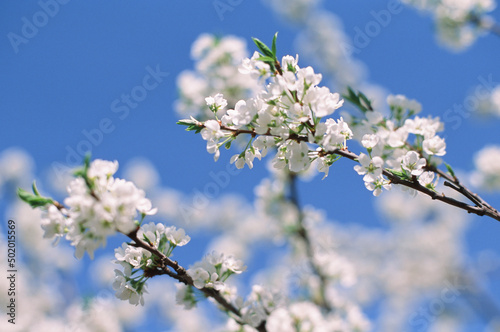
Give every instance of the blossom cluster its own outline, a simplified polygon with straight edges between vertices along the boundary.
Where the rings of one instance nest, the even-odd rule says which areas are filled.
[[[115,249],[115,263],[121,266],[124,270],[115,269],[115,278],[113,284],[117,297],[123,300],[127,300],[132,304],[144,304],[144,300],[143,295],[146,290],[146,283],[148,276],[148,272],[142,274],[136,273],[140,270],[146,271],[155,271],[157,264],[151,252],[143,248],[139,247],[134,243],[123,243],[122,247]],[[184,246],[190,241],[190,237],[186,235],[184,229],[177,229],[173,226],[167,227],[160,223],[156,224],[152,222],[141,226],[137,232],[137,238],[146,243],[167,257],[171,255],[174,248],[178,246]]]
[[[416,7],[422,10],[430,12],[435,16],[438,36],[441,42],[450,47],[456,49],[462,49],[471,45],[484,29],[489,29],[493,23],[492,19],[485,15],[493,10],[496,6],[495,0],[442,0],[438,1],[418,0],[403,0],[403,2]]]
[[[86,164],[84,169],[77,172],[77,177],[69,183],[67,190],[69,195],[64,201],[65,207],[48,204],[42,220],[42,227],[45,232],[44,237],[59,239],[64,236],[76,249],[75,256],[81,259],[86,251],[92,259],[95,250],[100,246],[105,246],[107,237],[119,232],[127,234],[137,228],[136,216],[141,215],[143,219],[146,215],[154,215],[158,209],[152,207],[151,201],[145,197],[145,192],[137,188],[133,182],[113,177],[118,168],[119,163],[97,159],[90,164]]]
[[[426,166],[438,162],[437,157],[445,156],[446,150],[446,143],[437,133],[443,130],[443,123],[437,118],[413,116],[421,111],[421,106],[417,101],[408,99],[401,95],[389,95],[387,99],[391,112],[390,117],[384,117],[381,113],[371,110],[365,110],[363,118],[352,117],[350,120],[356,137],[361,137],[361,145],[367,149],[368,154],[360,153],[358,160],[360,164],[353,167],[360,175],[364,175],[365,186],[377,197],[383,189],[390,189],[391,185],[383,174],[384,169],[389,168],[392,173],[403,179],[410,180],[418,179],[419,184],[434,191],[436,185],[433,172],[426,171]]]
[[[220,93],[206,98],[207,107],[214,114],[212,119],[201,122],[193,117],[189,120],[180,120],[180,124],[188,126],[188,130],[196,130],[207,143],[207,151],[214,154],[214,159],[218,161],[221,146],[228,148],[240,134],[249,134],[250,138],[242,152],[233,156],[230,161],[242,169],[246,163],[252,169],[255,158],[260,159],[266,155],[271,148],[276,151],[272,164],[277,169],[287,168],[294,173],[308,170],[314,161],[318,171],[328,174],[330,166],[339,158],[339,151],[347,151],[347,140],[354,137],[359,140],[368,153],[351,156],[361,164],[354,167],[359,174],[364,176],[365,186],[377,196],[385,189],[390,189],[391,183],[383,173],[389,171],[402,180],[416,181],[430,190],[435,190],[436,181],[434,173],[427,170],[431,165],[435,165],[446,152],[446,143],[437,133],[443,130],[443,125],[439,118],[427,118],[416,116],[422,109],[420,103],[400,95],[389,95],[387,99],[391,113],[388,118],[373,108],[369,99],[361,93],[356,94],[351,88],[345,97],[360,108],[363,113],[362,117],[346,114],[346,120],[329,117],[345,103],[338,93],[331,92],[328,88],[319,86],[322,76],[314,72],[313,67],[299,68],[298,57],[284,56],[279,63],[274,52],[257,40],[256,44],[263,54],[257,52],[249,59],[244,59],[239,71],[259,80],[263,86],[261,92],[248,99],[238,101],[233,109],[226,109],[228,103]]]
[[[318,86],[323,76],[314,72],[313,67],[299,68],[298,63],[298,56],[294,57],[288,55],[281,58],[280,69],[272,68],[275,64],[260,60],[261,55],[257,52],[249,59],[245,59],[240,67],[240,71],[253,77],[260,77],[260,82],[265,85],[264,89],[253,97],[238,101],[233,109],[226,109],[227,102],[221,93],[206,98],[207,106],[215,114],[215,118],[202,123],[195,119],[179,121],[180,124],[188,125],[188,131],[202,127],[201,132],[203,139],[207,141],[207,151],[214,154],[214,159],[218,160],[221,146],[229,147],[240,133],[248,133],[252,136],[243,151],[230,159],[240,169],[246,164],[252,169],[254,158],[261,159],[272,147],[277,150],[273,163],[277,169],[287,168],[294,172],[306,171],[313,161],[317,159],[318,169],[326,173],[335,159],[330,153],[337,149],[346,149],[346,141],[352,137],[352,132],[346,122],[341,118],[336,120],[331,118],[323,119],[333,114],[344,102],[338,93],[333,93],[326,87]],[[311,151],[309,144],[317,144],[320,148],[316,151]]]
[[[232,36],[226,36],[219,38],[210,34],[201,34],[193,44],[191,51],[191,56],[196,62],[194,71],[185,70],[177,77],[177,84],[179,91],[180,98],[175,105],[176,111],[183,116],[195,116],[201,119],[209,118],[212,114],[205,106],[205,102],[204,97],[218,92],[222,92],[232,108],[238,100],[253,93],[257,86],[257,82],[238,72],[238,65],[242,59],[248,56],[245,42],[243,39]]]
[[[244,265],[243,261],[239,260],[232,256],[226,256],[222,253],[215,251],[208,254],[201,261],[194,263],[187,271],[188,275],[190,275],[193,280],[194,286],[199,289],[205,288],[213,288],[217,290],[221,290],[225,288],[225,282],[230,275],[235,274],[239,274],[246,270],[246,266]]]

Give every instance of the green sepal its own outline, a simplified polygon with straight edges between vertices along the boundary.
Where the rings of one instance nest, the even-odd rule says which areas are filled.
[[[224,146],[225,146],[225,149],[230,149],[232,141],[233,140],[230,140],[226,142]]]

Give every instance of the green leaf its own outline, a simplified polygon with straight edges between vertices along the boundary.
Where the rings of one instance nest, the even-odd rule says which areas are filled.
[[[269,49],[270,48],[258,39],[256,38],[252,38],[257,47],[262,53],[264,56],[268,56],[269,57],[274,58],[274,55],[273,52]]]
[[[453,177],[455,178],[456,177],[454,172],[451,166],[448,164],[444,162],[445,165],[447,169],[449,174]]]
[[[263,62],[271,64],[271,63],[274,64],[275,59],[271,57],[265,56],[261,56],[255,60],[263,61]]]
[[[275,59],[276,59],[276,55],[277,51],[276,48],[276,43],[278,32],[276,32],[273,38],[272,45],[272,53]]]
[[[27,203],[33,208],[46,206],[48,204],[53,204],[53,200],[49,198],[41,197],[43,196],[34,195],[20,188],[18,188],[17,194],[20,199]]]
[[[407,174],[406,173],[402,171],[398,171],[393,169],[387,169],[387,171],[388,171],[394,175],[395,175],[400,178],[404,179],[408,178]]]
[[[364,105],[367,109],[371,110],[372,109],[371,102],[362,92],[359,92],[358,95],[364,103]]]
[[[36,186],[36,181],[33,181],[32,187],[33,193],[37,196],[42,196],[39,193],[39,192]]]

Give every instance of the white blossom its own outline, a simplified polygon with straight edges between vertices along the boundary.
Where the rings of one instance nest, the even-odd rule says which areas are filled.
[[[444,139],[438,136],[435,136],[431,138],[427,138],[423,141],[422,146],[425,152],[429,155],[444,156],[446,153],[446,144]]]
[[[420,158],[419,154],[414,151],[410,151],[403,157],[402,162],[402,168],[407,171],[411,173],[411,175],[419,176],[424,171],[423,169],[426,165],[426,161],[424,158]]]
[[[354,170],[360,175],[364,175],[363,181],[368,182],[373,182],[382,175],[383,167],[384,163],[383,159],[377,156],[373,158],[365,154],[361,153],[358,158],[360,165],[354,166]]]

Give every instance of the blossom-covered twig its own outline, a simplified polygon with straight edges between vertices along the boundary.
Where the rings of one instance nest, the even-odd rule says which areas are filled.
[[[332,93],[327,87],[318,87],[322,77],[310,67],[302,68],[298,67],[298,57],[284,56],[280,63],[276,55],[276,34],[271,49],[257,39],[253,39],[261,53],[256,52],[252,58],[244,60],[240,71],[260,80],[264,87],[261,93],[249,99],[237,101],[234,109],[225,110],[227,103],[220,93],[205,99],[215,118],[202,122],[194,118],[178,121],[179,124],[187,126],[186,130],[198,132],[207,142],[207,151],[214,154],[215,161],[219,158],[221,145],[229,148],[234,140],[241,135],[249,135],[250,139],[244,150],[231,159],[239,169],[246,164],[252,169],[254,158],[261,159],[271,149],[276,148],[277,152],[274,161],[274,167],[279,169],[287,167],[291,172],[300,172],[308,169],[314,160],[318,170],[327,176],[330,166],[342,156],[360,163],[353,168],[363,177],[366,187],[377,197],[384,189],[389,190],[392,184],[398,184],[425,194],[432,198],[481,216],[485,215],[500,221],[500,214],[454,179],[456,190],[472,201],[474,206],[437,192],[436,187],[439,176],[443,177],[443,172],[437,170],[438,158],[446,154],[446,142],[436,134],[444,128],[438,118],[422,118],[416,115],[422,108],[418,102],[399,95],[390,95],[387,100],[392,114],[386,117],[374,110],[370,100],[361,92],[356,93],[350,88],[344,97],[356,106],[363,113],[363,117],[350,116],[346,122],[342,117],[337,120],[330,118],[323,120],[344,104],[338,93]],[[355,154],[347,149],[347,139],[358,138],[368,153]],[[410,134],[415,137],[414,142],[409,141]],[[449,173],[454,171],[447,165]]]
[[[86,157],[83,168],[76,171],[75,178],[68,187],[69,195],[62,204],[50,198],[41,196],[34,182],[33,195],[19,188],[19,197],[34,208],[41,208],[44,213],[41,226],[45,231],[45,237],[59,239],[65,236],[76,249],[76,258],[81,258],[86,251],[92,258],[95,249],[106,243],[107,236],[117,232],[126,235],[132,242],[122,244],[121,248],[115,249],[116,263],[122,267],[124,271],[116,269],[113,287],[116,291],[116,296],[133,304],[144,304],[143,295],[146,291],[146,281],[155,276],[166,275],[190,287],[197,288],[206,298],[211,298],[240,325],[247,324],[240,309],[225,297],[221,291],[226,287],[224,282],[229,276],[243,272],[246,268],[240,260],[213,252],[199,264],[187,270],[176,261],[172,260],[170,256],[176,247],[185,245],[191,240],[182,229],[177,229],[173,226],[167,227],[160,223],[143,223],[145,217],[156,213],[145,193],[130,182],[112,177],[118,167],[118,163],[101,160],[90,161],[90,157]],[[197,302],[192,291],[181,300],[192,307]],[[265,318],[255,327],[261,332],[265,331]],[[140,220],[134,220],[139,211]]]

